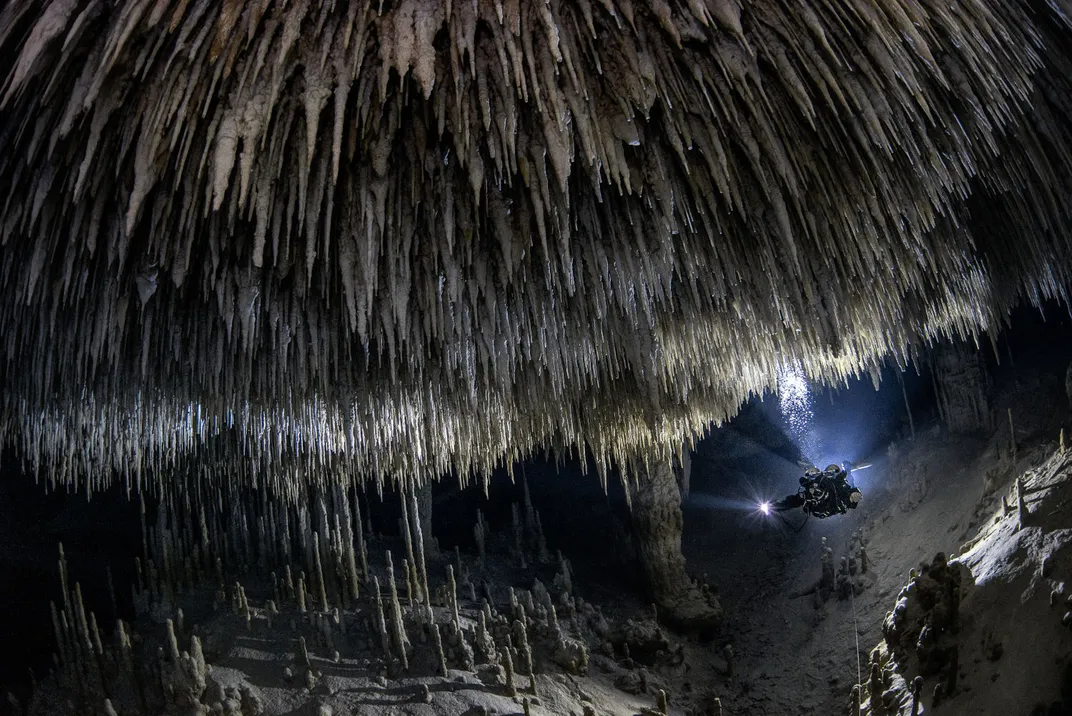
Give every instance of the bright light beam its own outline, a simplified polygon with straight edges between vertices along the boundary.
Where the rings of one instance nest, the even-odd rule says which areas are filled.
[[[762,514],[766,515],[770,515],[770,502],[762,502],[759,506],[759,510]]]

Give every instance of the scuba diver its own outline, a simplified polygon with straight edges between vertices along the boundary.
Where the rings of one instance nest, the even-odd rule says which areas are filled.
[[[800,487],[797,493],[769,504],[769,512],[781,512],[801,507],[805,513],[821,519],[834,514],[845,514],[848,509],[855,509],[862,498],[862,491],[848,483],[849,470],[832,463],[823,472],[814,466],[809,466],[800,480]]]

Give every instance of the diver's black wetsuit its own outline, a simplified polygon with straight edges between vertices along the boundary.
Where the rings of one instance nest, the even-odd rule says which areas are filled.
[[[855,509],[863,493],[848,483],[848,473],[839,466],[832,465],[822,472],[812,468],[800,480],[801,486],[797,493],[771,504],[771,510],[777,512],[802,507],[806,513],[822,519],[833,514],[845,514],[848,509]]]

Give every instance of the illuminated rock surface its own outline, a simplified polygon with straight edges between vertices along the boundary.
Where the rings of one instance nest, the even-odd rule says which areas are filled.
[[[1068,282],[1070,63],[1064,5],[993,0],[952,8],[917,0],[875,4],[841,0],[807,4],[700,2],[401,1],[374,3],[27,0],[0,10],[0,183],[6,195],[0,211],[5,435],[60,482],[140,481],[181,466],[237,481],[248,459],[270,483],[336,480],[341,473],[403,481],[407,475],[480,475],[537,447],[587,444],[597,459],[668,458],[685,434],[733,414],[748,394],[771,387],[785,364],[830,381],[869,367],[891,352],[902,359],[927,337],[996,326],[1017,298],[1062,295]]]

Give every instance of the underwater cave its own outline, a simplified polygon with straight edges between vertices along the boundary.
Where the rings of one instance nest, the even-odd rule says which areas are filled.
[[[741,2],[736,0],[18,0],[0,4],[0,641],[0,713],[22,716],[654,715],[813,714],[1072,714],[1072,460],[1065,456],[1072,405],[1072,7],[1067,0]]]

